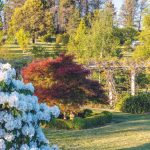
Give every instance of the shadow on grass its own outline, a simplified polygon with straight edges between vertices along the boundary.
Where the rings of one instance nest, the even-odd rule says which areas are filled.
[[[150,120],[150,115],[142,115],[132,114],[117,112],[113,112],[113,122],[117,123],[122,122],[130,121],[143,120],[147,119]]]
[[[118,150],[150,150],[150,143],[148,143],[135,147],[128,148],[120,149]]]

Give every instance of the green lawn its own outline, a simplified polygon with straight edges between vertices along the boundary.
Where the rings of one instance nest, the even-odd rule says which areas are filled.
[[[63,130],[59,131],[54,131],[46,130],[45,132],[51,143],[55,143],[55,144],[59,145],[60,149],[65,150],[150,150],[150,115],[135,115],[127,114],[116,112],[112,113],[114,115],[112,123],[106,126],[98,128],[85,130],[77,131],[67,131]]]
[[[19,45],[15,44],[7,44],[0,47],[0,58],[7,58],[5,59],[10,58],[14,59],[17,58],[22,58],[24,56],[31,56],[31,53],[29,51],[32,47],[33,45],[32,44],[28,46],[27,50],[23,52],[23,51],[20,47]],[[65,46],[61,44],[57,45],[56,43],[50,43],[38,42],[34,45],[37,46],[41,46],[47,49],[47,52],[50,54],[55,54],[55,52],[65,52],[66,50],[66,46]]]

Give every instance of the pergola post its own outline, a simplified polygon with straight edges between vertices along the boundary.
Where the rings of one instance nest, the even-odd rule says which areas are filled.
[[[135,69],[132,69],[131,72],[131,95],[134,96],[135,96],[136,92],[136,82],[135,84],[136,73]]]
[[[111,69],[108,69],[107,72],[107,80],[108,86],[108,90],[109,94],[108,92],[109,99],[109,103],[112,107],[114,105],[114,101],[116,92],[113,78],[113,74]]]

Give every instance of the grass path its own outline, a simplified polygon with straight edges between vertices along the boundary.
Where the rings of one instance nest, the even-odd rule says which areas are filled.
[[[77,131],[68,131],[64,130],[58,131],[53,131],[47,130],[45,131],[47,136],[51,142],[56,144],[59,145],[60,149],[65,150],[150,150],[150,115],[135,115],[120,113],[114,112],[113,122],[107,126],[98,128],[85,130]]]

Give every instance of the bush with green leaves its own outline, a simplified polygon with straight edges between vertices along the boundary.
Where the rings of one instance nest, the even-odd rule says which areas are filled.
[[[117,103],[116,108],[117,108],[121,111],[123,112],[137,114],[141,114],[145,113],[150,112],[150,93],[140,93],[139,95],[135,96],[126,96],[121,99],[123,100],[121,100]]]
[[[62,35],[62,42],[64,45],[68,44],[69,40],[69,34],[65,33]]]
[[[52,35],[48,33],[49,34],[47,34],[42,37],[42,41],[45,42],[53,42],[53,40]]]
[[[93,111],[90,109],[86,109],[82,110],[82,111],[78,113],[78,117],[84,118],[89,117],[92,115]]]
[[[64,129],[69,130],[73,128],[72,123],[70,120],[57,119],[53,119],[49,124],[49,127],[55,129]]]
[[[89,117],[82,119],[84,118],[75,118],[73,121],[73,125],[74,129],[85,129],[92,128],[104,125],[111,122],[112,118],[112,113],[104,111],[105,112],[103,112],[100,114],[99,114]]]
[[[111,122],[112,118],[112,113],[105,111],[99,114],[96,114],[92,116],[85,118],[76,117],[72,120],[65,120],[59,119],[55,119],[49,123],[49,127],[51,128],[60,129],[65,129],[70,130],[68,129],[73,129],[77,130],[84,129],[92,128],[102,126],[106,124]]]

